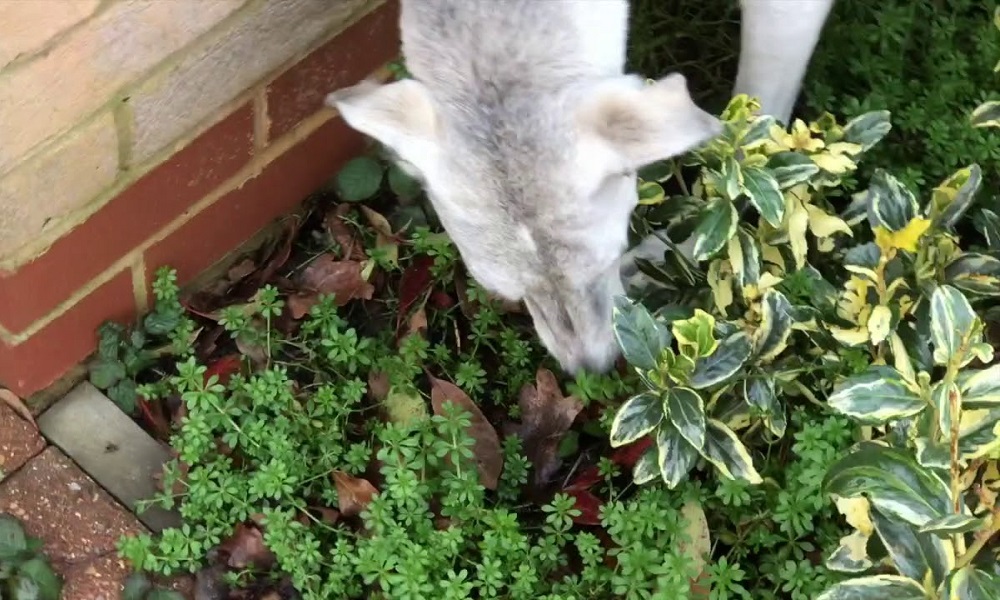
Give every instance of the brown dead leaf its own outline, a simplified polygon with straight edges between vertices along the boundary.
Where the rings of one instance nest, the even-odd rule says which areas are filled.
[[[356,515],[364,510],[374,495],[378,493],[375,487],[366,479],[354,477],[342,471],[336,470],[331,473],[335,483],[339,504],[339,508],[341,515],[348,517]]]
[[[219,550],[229,556],[227,562],[229,567],[242,570],[247,568],[268,569],[275,563],[275,556],[265,545],[262,532],[257,526],[238,523],[232,535],[220,544]]]
[[[426,312],[424,308],[420,308],[412,314],[409,320],[408,327],[406,335],[415,334],[423,334],[428,329],[428,321]]]
[[[21,398],[6,388],[0,388],[0,400],[12,410],[36,429],[38,429],[37,425],[30,411]]]
[[[388,260],[393,265],[398,265],[398,247],[399,241],[387,219],[379,213],[367,207],[362,205],[361,210],[369,224],[376,231],[376,247],[384,249]]]
[[[327,253],[316,258],[303,272],[301,278],[301,283],[305,288],[320,294],[333,294],[337,305],[342,306],[354,299],[371,299],[374,293],[374,286],[364,279],[362,272],[363,266],[361,262],[352,260],[338,260],[331,254]]]
[[[582,403],[573,396],[563,396],[558,381],[552,372],[541,367],[536,374],[536,386],[527,385],[521,390],[519,401],[522,417],[521,424],[513,428],[513,433],[522,438],[526,455],[534,467],[534,480],[536,485],[545,485],[559,468],[561,461],[558,455],[558,446],[583,407]]]
[[[287,296],[287,304],[289,312],[293,319],[301,319],[308,314],[312,307],[318,302],[318,298],[317,294],[300,292]]]
[[[503,467],[503,459],[499,438],[494,428],[467,394],[454,384],[431,376],[432,389],[431,398],[434,415],[443,415],[443,408],[446,402],[453,402],[471,414],[471,424],[468,430],[469,435],[475,440],[473,451],[482,485],[488,489],[495,490]]]
[[[240,281],[257,270],[257,265],[251,258],[245,258],[228,269],[227,274],[227,278],[229,281],[234,283]]]
[[[370,397],[375,401],[380,402],[388,396],[390,389],[390,382],[388,374],[382,371],[370,370],[368,377],[368,392]]]
[[[345,222],[344,218],[352,209],[351,204],[340,204],[326,215],[324,219],[324,225],[327,231],[333,239],[340,246],[341,258],[352,260],[363,260],[365,256],[362,245],[349,225]]]

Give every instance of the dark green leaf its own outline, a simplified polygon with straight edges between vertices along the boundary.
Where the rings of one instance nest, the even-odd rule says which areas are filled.
[[[881,425],[893,420],[915,415],[922,411],[926,406],[919,394],[910,388],[896,369],[886,366],[873,366],[863,373],[846,378],[837,385],[828,400],[831,408],[864,424]]]
[[[983,524],[983,519],[968,515],[951,514],[929,522],[920,528],[920,532],[930,534],[936,535],[940,537],[949,538],[955,534],[967,533],[975,531]]]
[[[970,341],[977,318],[970,304],[963,294],[953,287],[947,285],[943,285],[936,288],[932,295],[930,305],[932,338],[934,345],[934,359],[937,364],[944,365],[954,358],[963,348],[963,344]]]
[[[92,384],[99,389],[106,390],[126,376],[124,364],[116,359],[109,359],[99,358],[89,366],[89,379]]]
[[[373,197],[380,189],[383,177],[383,166],[376,160],[369,157],[358,157],[348,162],[336,176],[337,189],[342,200],[349,202],[359,202]]]
[[[876,575],[852,579],[836,584],[822,593],[816,600],[928,600],[920,583],[909,578],[890,575]]]
[[[991,256],[977,253],[965,253],[957,257],[944,268],[944,277],[947,282],[962,291],[974,294],[989,296],[1000,296],[1000,260]]]
[[[625,359],[634,367],[643,371],[655,370],[662,351],[672,343],[672,337],[669,329],[662,323],[654,319],[647,309],[640,304],[634,303],[625,296],[619,296],[614,299],[613,320],[613,327],[617,342]]]
[[[677,429],[669,421],[665,421],[657,430],[656,443],[659,470],[662,478],[670,489],[675,488],[685,477],[695,463],[698,457],[698,453],[683,437]]]
[[[743,391],[746,403],[763,413],[767,413],[771,411],[776,404],[777,400],[773,378],[760,376],[749,378],[744,380]]]
[[[109,398],[124,412],[130,414],[134,413],[136,407],[137,393],[137,386],[134,380],[127,378],[119,381],[109,388],[106,393]]]
[[[698,393],[691,389],[683,387],[676,387],[667,391],[666,406],[666,411],[670,421],[680,433],[695,449],[700,450],[704,447],[706,434],[705,407],[703,399]]]
[[[846,251],[844,257],[845,265],[858,266],[870,269],[874,269],[879,263],[881,256],[881,252],[879,248],[876,244],[870,242],[868,243],[853,247]]]
[[[140,573],[132,573],[125,582],[121,600],[146,600],[146,593],[152,588],[152,584],[145,576]]]
[[[40,600],[59,600],[61,594],[62,582],[45,559],[41,558],[34,558],[21,565],[19,570],[19,574],[22,579],[27,578],[34,582],[37,587],[38,592],[37,597]]]
[[[919,532],[911,524],[886,517],[876,509],[871,511],[872,522],[878,535],[893,561],[897,571],[902,575],[922,581],[928,570],[932,573],[935,586],[942,582],[954,563],[954,552],[950,544],[933,535]]]
[[[889,111],[880,110],[865,113],[849,121],[844,127],[844,141],[851,143],[860,144],[865,151],[871,148],[886,136],[892,128],[890,119],[891,115]]]
[[[756,343],[756,349],[759,361],[769,361],[778,356],[786,347],[792,331],[793,320],[790,313],[791,309],[790,303],[785,296],[774,288],[770,288],[764,292],[762,300],[762,318],[758,329],[755,333]]]
[[[782,152],[771,156],[767,165],[780,189],[785,190],[807,181],[821,169],[807,156],[796,152]]]
[[[758,484],[762,482],[762,478],[754,467],[752,458],[747,449],[731,429],[721,422],[710,418],[707,422],[705,445],[701,453],[704,458],[715,466],[722,475],[729,479],[740,479],[753,484]]]
[[[777,181],[768,171],[758,168],[744,168],[743,173],[743,183],[742,190],[764,219],[775,228],[780,228],[784,217],[785,202]]]
[[[662,401],[658,394],[651,392],[646,392],[637,395],[626,401],[617,412],[611,427],[610,440],[612,447],[617,447],[632,443],[650,432],[660,423],[664,415]]]
[[[23,527],[19,521],[12,516],[7,514],[0,514],[0,561],[12,558],[22,552],[27,548],[27,539]]]
[[[390,188],[395,195],[403,200],[411,200],[416,198],[421,194],[422,190],[420,182],[416,179],[412,177],[396,164],[394,163],[388,167],[387,174],[387,178]]]
[[[118,358],[119,350],[123,342],[124,328],[118,323],[111,321],[106,321],[98,329],[99,342],[98,345],[98,356],[109,360]]]
[[[872,442],[862,442],[855,450],[839,460],[829,468],[824,480],[824,489],[826,493],[848,498],[864,495],[868,497],[873,506],[889,516],[920,526],[952,512],[949,487],[932,472],[920,466],[904,451]]]
[[[696,389],[703,389],[719,383],[731,377],[746,363],[752,352],[752,343],[749,335],[743,332],[739,332],[720,341],[714,352],[708,356],[697,361],[694,370],[689,379],[690,386]]]
[[[918,215],[919,208],[915,196],[897,179],[882,169],[878,169],[873,176],[867,193],[868,207],[868,218],[872,227],[882,227],[891,231],[898,231],[906,227],[912,219]]]
[[[176,310],[166,310],[155,310],[147,315],[143,321],[143,325],[148,334],[158,336],[162,336],[167,335],[178,327],[182,315]]]
[[[735,233],[738,222],[738,215],[732,202],[723,198],[715,198],[703,210],[693,234],[693,255],[696,260],[705,260],[723,248]]]

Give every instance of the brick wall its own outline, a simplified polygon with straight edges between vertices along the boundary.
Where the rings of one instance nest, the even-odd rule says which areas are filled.
[[[340,164],[363,149],[364,141],[322,103],[326,94],[375,73],[398,54],[397,3],[391,0],[0,0],[0,384],[26,396],[48,386],[93,352],[96,328],[105,318],[130,319],[147,307],[147,285],[157,266],[176,265],[183,282],[192,279],[296,205],[333,175]]]

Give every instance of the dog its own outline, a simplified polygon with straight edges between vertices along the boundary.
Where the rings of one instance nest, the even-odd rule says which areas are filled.
[[[383,85],[367,82],[331,94],[327,100],[351,127],[377,140],[394,154],[403,168],[421,182],[447,233],[457,247],[468,270],[481,286],[507,300],[525,302],[540,340],[565,371],[608,371],[619,354],[612,327],[613,297],[624,293],[621,272],[631,212],[637,206],[637,168],[695,148],[721,133],[721,123],[693,102],[683,76],[675,73],[649,84],[643,77],[624,73],[629,12],[628,0],[401,0],[402,51],[412,78]],[[741,52],[734,92],[757,96],[765,113],[787,123],[815,47],[834,0],[742,0]]]

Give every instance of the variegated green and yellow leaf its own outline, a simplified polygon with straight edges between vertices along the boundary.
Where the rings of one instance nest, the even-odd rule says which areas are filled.
[[[977,317],[970,304],[963,294],[953,287],[946,285],[941,285],[933,292],[930,305],[931,327],[932,340],[934,344],[934,360],[936,364],[943,365],[954,359],[962,359],[956,355],[963,349],[963,343],[970,341],[976,325]]]
[[[655,369],[663,350],[671,345],[672,340],[670,330],[662,323],[656,320],[641,304],[635,303],[623,296],[615,297],[613,312],[613,330],[618,344],[623,356],[633,367],[646,371]]]
[[[857,578],[838,583],[822,593],[816,600],[928,600],[920,582],[902,576],[886,575],[875,575],[866,577]]]
[[[986,296],[1000,296],[1000,260],[991,256],[977,253],[965,253],[960,255],[945,266],[943,273],[945,280],[951,285],[964,292]]]
[[[659,471],[663,480],[671,490],[675,488],[686,476],[698,458],[698,451],[693,448],[670,422],[666,421],[657,431],[656,443]]]
[[[955,564],[955,552],[951,541],[926,533],[920,533],[915,526],[883,515],[877,509],[872,511],[872,521],[879,537],[889,554],[896,569],[900,574],[922,582],[930,571],[935,588],[942,583]]]
[[[763,218],[775,228],[780,227],[784,218],[785,202],[778,183],[774,177],[767,170],[756,168],[743,169],[743,179],[742,190],[747,196]]]
[[[708,258],[723,248],[735,233],[738,225],[738,217],[735,207],[732,202],[724,198],[716,198],[708,203],[704,209],[698,223],[692,235],[693,241],[693,254],[695,259],[700,261]]]
[[[979,105],[973,112],[971,116],[971,122],[974,127],[1000,127],[1000,101],[988,101]]]
[[[929,522],[920,528],[920,532],[935,535],[939,537],[949,538],[954,535],[976,531],[983,523],[982,519],[969,515],[951,514]]]
[[[844,573],[859,573],[872,569],[873,563],[868,554],[867,546],[870,536],[856,530],[850,534],[841,538],[838,546],[825,562],[828,569]]]
[[[633,480],[638,486],[649,482],[659,477],[660,473],[658,462],[658,452],[656,446],[649,448],[642,454],[633,467]]]
[[[752,354],[753,348],[749,335],[744,332],[738,332],[721,341],[710,355],[697,360],[694,370],[689,377],[689,385],[696,389],[703,389],[727,380],[740,370]]]
[[[712,315],[700,309],[695,309],[693,317],[672,321],[671,330],[681,352],[693,358],[702,357],[710,355],[716,350],[718,343],[714,336],[716,321]]]
[[[892,420],[913,416],[921,412],[926,406],[919,394],[912,389],[899,372],[893,368],[885,366],[873,366],[867,371],[847,378],[835,387],[834,393],[829,397],[828,402],[831,408],[862,423],[872,425],[880,425]]]
[[[982,171],[978,164],[973,164],[968,167],[963,168],[949,177],[933,190],[929,208],[929,215],[938,227],[952,228],[967,211],[982,183]]]
[[[686,441],[699,451],[703,448],[705,443],[706,429],[705,402],[699,394],[690,388],[682,387],[676,387],[666,391],[666,411],[670,421]]]
[[[819,167],[807,156],[794,152],[781,152],[771,156],[767,165],[778,185],[780,190],[786,190],[796,185],[807,182],[811,177],[819,172]]]
[[[813,205],[808,205],[805,207],[808,214],[808,227],[810,232],[817,238],[825,238],[833,236],[836,233],[843,233],[849,236],[853,237],[853,233],[847,223],[840,218],[830,214],[818,207]]]
[[[880,227],[892,232],[902,230],[917,216],[919,208],[915,196],[904,184],[884,170],[878,168],[873,175],[867,194],[867,213],[871,228]]]
[[[762,478],[754,467],[752,458],[747,449],[732,430],[720,421],[709,419],[707,424],[705,445],[701,452],[702,456],[715,467],[725,477],[729,479],[740,479],[753,484],[758,484],[762,482]]]
[[[644,392],[629,399],[620,407],[612,423],[610,435],[610,442],[612,447],[617,447],[632,443],[652,431],[662,420],[664,416],[662,400],[659,395],[653,392]]]
[[[961,390],[963,401],[963,405],[969,408],[1000,408],[1000,364],[982,370],[970,372],[968,376],[961,380]]]
[[[791,314],[791,304],[783,294],[775,289],[769,289],[764,293],[761,303],[761,321],[757,330],[754,334],[754,344],[756,352],[760,361],[769,361],[778,356],[787,346],[792,330],[793,320]]]
[[[940,600],[995,600],[1000,597],[1000,576],[994,575],[970,565],[951,573],[942,587]]]
[[[885,137],[891,129],[890,112],[885,110],[866,112],[852,119],[845,124],[843,130],[843,139],[848,142],[859,144],[863,151],[867,151]]]
[[[886,340],[892,331],[892,324],[893,316],[891,310],[886,306],[880,305],[873,308],[866,324],[870,340],[874,344],[880,344]]]
[[[737,283],[742,291],[747,286],[755,286],[760,282],[761,270],[760,251],[756,239],[743,229],[738,229],[736,235],[729,241],[728,254],[728,259]]]
[[[957,418],[956,410],[960,410],[962,400],[960,391],[957,385],[946,380],[942,380],[934,384],[931,390],[931,400],[935,408],[937,414],[938,426],[945,439],[950,439],[952,427],[955,418]]]

